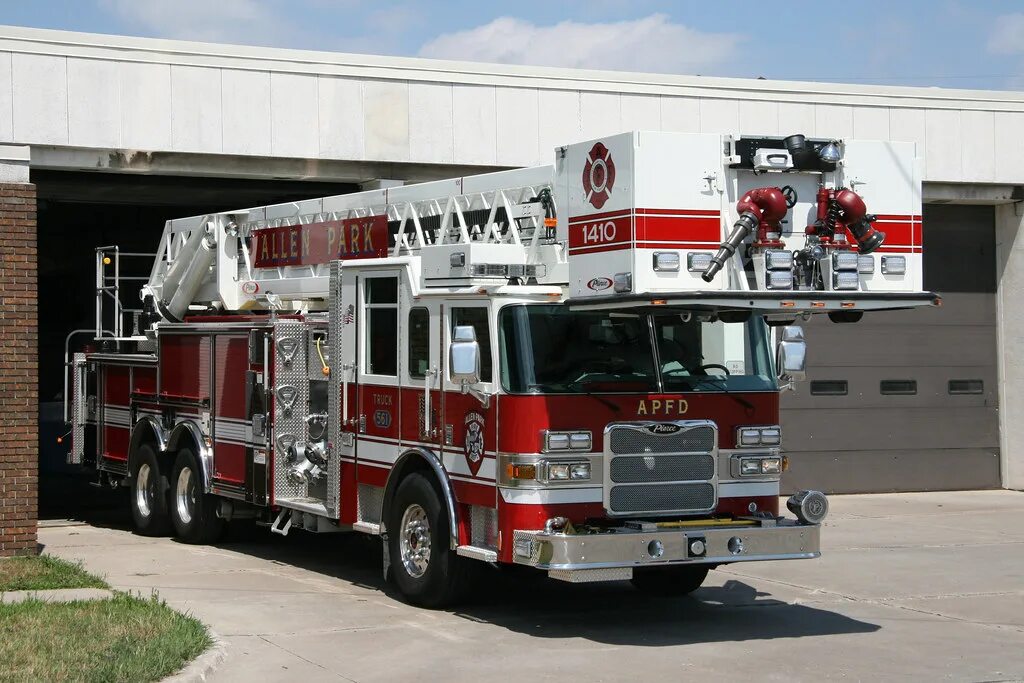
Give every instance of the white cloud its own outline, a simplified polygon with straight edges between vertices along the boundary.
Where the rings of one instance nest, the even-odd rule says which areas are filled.
[[[423,45],[419,52],[419,56],[446,59],[533,65],[671,73],[706,73],[732,58],[743,36],[729,33],[705,33],[671,21],[664,13],[634,20],[604,23],[585,23],[566,21],[551,26],[539,26],[522,19],[503,17],[476,28],[441,35]]]
[[[1024,14],[1020,13],[999,16],[996,20],[996,26],[990,35],[988,43],[989,51],[996,54],[1010,55],[1024,53]]]
[[[254,42],[279,44],[287,41],[285,35],[289,33],[286,22],[269,10],[266,4],[252,0],[102,0],[102,6],[126,23],[160,37],[188,40],[245,44]]]

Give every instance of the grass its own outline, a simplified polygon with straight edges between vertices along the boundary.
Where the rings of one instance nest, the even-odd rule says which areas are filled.
[[[75,588],[109,588],[104,581],[84,571],[80,564],[76,564],[45,555],[29,557],[15,557],[0,560],[0,591],[37,590]]]
[[[148,599],[117,592],[112,598],[104,600],[50,603],[34,600],[13,604],[0,604],[0,682],[40,681],[156,681],[176,672],[210,646],[211,641],[204,626],[196,620],[172,610],[154,596]]]
[[[0,604],[0,683],[38,681],[156,681],[174,673],[209,647],[212,642],[205,627],[198,621],[173,610],[155,596],[147,599],[116,591],[110,599],[61,602],[45,602],[34,599],[12,604]],[[0,559],[0,591],[39,590],[62,588],[109,588],[103,580],[88,573],[79,565],[48,556]]]

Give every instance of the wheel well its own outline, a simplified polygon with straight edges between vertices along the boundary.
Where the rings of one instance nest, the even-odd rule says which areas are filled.
[[[401,481],[413,473],[421,473],[432,483],[448,513],[452,548],[458,546],[458,509],[451,483],[439,461],[430,453],[423,449],[412,449],[403,454],[392,469],[386,484],[381,512],[381,531],[386,535],[386,523],[394,495]]]
[[[173,465],[173,453],[167,450],[162,428],[148,419],[143,419],[136,423],[131,436],[128,452],[128,465],[130,474],[136,456],[140,447],[144,445],[150,446],[156,455],[158,462],[163,473],[170,475],[170,470]]]

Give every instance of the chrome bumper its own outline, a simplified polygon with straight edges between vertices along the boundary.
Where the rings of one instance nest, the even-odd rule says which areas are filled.
[[[748,525],[720,525],[675,527],[649,524],[642,528],[619,527],[600,533],[566,533],[541,531],[515,531],[513,556],[515,563],[550,571],[554,577],[569,580],[601,580],[631,577],[632,569],[636,567],[693,564],[722,564],[735,562],[765,560],[809,559],[820,556],[820,525],[803,524],[794,520],[783,519],[756,522]],[[591,579],[581,576],[571,579],[557,573],[609,569],[629,569],[622,572],[595,572]],[[692,544],[699,539],[704,543],[704,553],[695,553]]]

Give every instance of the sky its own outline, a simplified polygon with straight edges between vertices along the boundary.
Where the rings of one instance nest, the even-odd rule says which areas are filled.
[[[0,0],[0,24],[226,43],[504,63],[684,74],[958,88],[1024,90],[1024,0],[860,0],[855,2],[718,0],[522,0],[512,3],[479,0],[409,1],[369,0]]]

